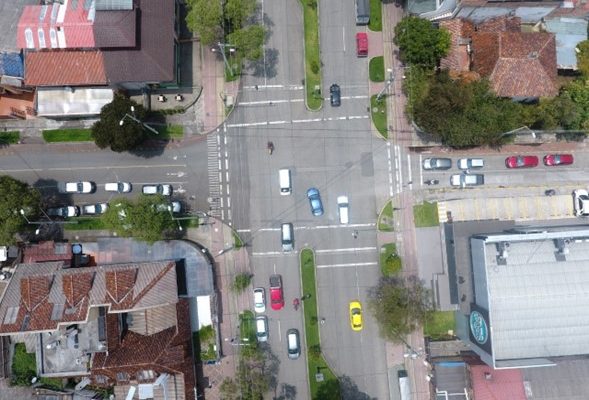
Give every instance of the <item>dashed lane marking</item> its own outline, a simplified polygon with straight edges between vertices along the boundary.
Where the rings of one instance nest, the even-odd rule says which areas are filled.
[[[349,248],[331,249],[327,249],[315,250],[315,253],[319,254],[328,253],[349,252],[373,251],[377,250],[377,248],[375,247],[362,247],[360,248]]]
[[[327,264],[317,265],[316,268],[330,268],[349,267],[354,267],[369,266],[373,266],[379,264],[376,262],[364,262],[362,263],[352,263],[332,264]]]
[[[358,115],[354,116],[330,117],[323,118],[305,119],[300,120],[282,121],[271,121],[255,122],[247,123],[227,124],[227,128],[240,128],[262,126],[288,124],[304,123],[323,122],[339,120],[348,120],[363,119],[367,119],[370,117],[367,115]]]

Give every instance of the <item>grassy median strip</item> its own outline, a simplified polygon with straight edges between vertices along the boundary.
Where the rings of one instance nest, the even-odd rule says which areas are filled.
[[[382,9],[381,11],[382,5],[382,0],[370,0],[370,14],[369,29],[373,31],[378,31],[378,32],[382,31]]]
[[[82,217],[71,220],[78,223],[71,223],[63,224],[65,230],[99,230],[106,229],[106,227],[103,223],[101,217]]]
[[[93,141],[91,134],[91,129],[57,129],[53,130],[43,130],[43,137],[45,141],[50,143],[55,142],[72,142],[89,141]]]
[[[389,200],[384,207],[381,212],[379,216],[378,223],[378,230],[384,232],[390,232],[394,231],[393,220],[393,211],[392,200]]]
[[[388,243],[381,246],[380,253],[380,263],[381,271],[384,276],[392,276],[397,275],[401,271],[402,267],[402,262],[400,258],[397,253],[396,245],[393,243]]]
[[[383,96],[380,100],[377,100],[377,95],[373,95],[371,98],[371,111],[372,121],[374,125],[378,131],[385,139],[388,138],[387,125],[386,97]]]
[[[370,59],[369,66],[369,77],[372,82],[384,82],[384,56],[378,56]]]
[[[308,108],[315,111],[320,109],[322,105],[323,99],[321,92],[321,65],[319,45],[319,27],[317,7],[317,0],[301,0],[303,7],[305,51],[305,79],[307,102]]]
[[[20,132],[18,131],[8,131],[4,132],[0,132],[0,144],[16,144],[19,142],[20,138]]]
[[[431,203],[426,201],[421,204],[415,205],[413,207],[413,211],[415,223],[416,227],[433,227],[439,225],[439,220],[438,213],[437,202],[433,202]]]
[[[313,400],[322,398],[327,392],[331,394],[336,390],[339,394],[340,389],[338,379],[329,367],[321,352],[321,348],[319,330],[319,326],[324,320],[318,317],[316,290],[316,282],[314,252],[310,249],[306,248],[301,251],[300,256],[303,296],[303,304],[305,323],[305,334],[307,350],[307,357],[311,397]],[[315,376],[319,373],[323,374],[323,381],[318,383]],[[329,398],[340,398],[335,396]]]
[[[184,128],[182,125],[170,124],[160,126],[154,126],[154,128],[160,133],[157,135],[150,131],[146,131],[150,138],[155,139],[167,140],[172,139],[182,139],[184,135]]]

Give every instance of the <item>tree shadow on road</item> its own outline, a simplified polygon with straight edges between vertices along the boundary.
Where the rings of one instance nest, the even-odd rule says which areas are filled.
[[[252,75],[256,77],[263,77],[272,78],[276,77],[277,73],[277,68],[279,52],[277,49],[271,48],[265,48],[265,57],[259,60],[250,63],[249,67],[252,71]]]
[[[354,383],[350,377],[346,376],[341,376],[343,377],[339,377],[340,388],[342,397],[343,400],[378,400],[375,398],[371,397],[367,394],[360,391],[356,384]]]

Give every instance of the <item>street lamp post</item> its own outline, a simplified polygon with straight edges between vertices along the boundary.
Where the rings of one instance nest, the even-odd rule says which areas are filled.
[[[31,222],[26,216],[25,210],[24,209],[20,209],[19,211],[20,213],[24,218],[27,222],[29,224],[38,224],[39,226],[35,231],[35,235],[39,235],[40,231],[40,225],[43,223],[37,222]]]
[[[236,52],[235,51],[235,46],[229,44],[218,42],[217,45],[219,48],[220,52],[222,55],[225,65],[229,71],[229,72],[232,78],[234,74],[234,73],[232,68],[227,59],[225,52],[225,48],[229,48],[230,53]],[[216,52],[216,48],[212,48],[211,51]]]
[[[384,87],[383,88],[378,94],[376,98],[377,101],[380,101],[384,94],[390,87],[394,81],[393,69],[389,68],[387,70],[389,77],[386,82]]]
[[[137,118],[135,116],[135,109],[132,105],[130,109],[133,115],[126,113],[125,114],[121,120],[119,121],[119,125],[123,127],[125,118],[129,118],[142,126],[146,129],[150,130],[152,132],[157,135],[159,135],[159,132],[155,129],[146,124]]]

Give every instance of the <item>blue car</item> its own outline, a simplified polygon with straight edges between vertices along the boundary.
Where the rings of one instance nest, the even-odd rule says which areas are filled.
[[[311,210],[313,215],[315,216],[319,216],[323,215],[323,208],[322,203],[318,189],[314,188],[310,188],[307,192],[307,196],[310,202]]]

